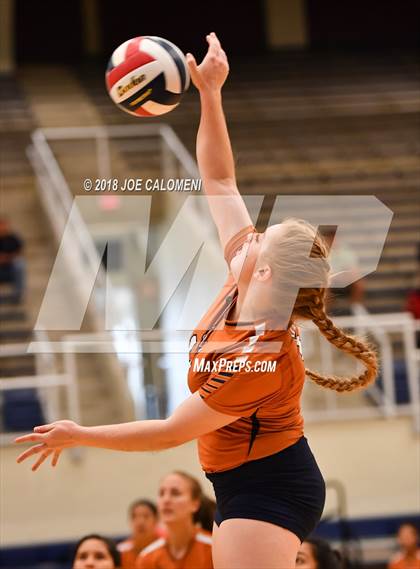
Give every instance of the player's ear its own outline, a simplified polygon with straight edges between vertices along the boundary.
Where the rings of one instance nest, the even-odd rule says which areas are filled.
[[[264,264],[256,269],[254,272],[254,278],[260,282],[265,282],[272,278],[272,271],[270,266],[266,264]]]

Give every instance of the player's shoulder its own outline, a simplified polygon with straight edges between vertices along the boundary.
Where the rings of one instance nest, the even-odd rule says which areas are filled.
[[[391,558],[389,562],[388,567],[390,569],[403,569],[406,564],[404,555],[400,552],[396,552]],[[416,552],[415,558],[418,562],[420,559],[420,548],[418,548]]]
[[[165,538],[161,537],[150,544],[141,551],[140,556],[140,557],[144,557],[148,555],[155,554],[165,546],[166,542]]]
[[[206,546],[210,546],[211,548],[212,542],[212,537],[210,533],[202,531],[198,531],[195,536],[195,541]]]
[[[133,540],[129,538],[122,541],[117,544],[117,548],[120,553],[124,553],[132,550],[134,546]]]
[[[400,569],[403,565],[403,556],[401,552],[396,552],[391,558],[388,564],[388,569]]]

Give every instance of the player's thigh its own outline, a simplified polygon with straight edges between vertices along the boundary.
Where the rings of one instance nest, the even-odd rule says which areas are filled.
[[[223,521],[220,526],[216,529],[216,533],[213,537],[213,561],[215,569],[283,569],[294,568],[298,549],[300,545],[300,540],[295,534],[288,530],[270,523],[255,520],[234,518]]]
[[[212,554],[213,564],[215,567],[215,551],[217,550],[217,546],[216,544],[218,539],[219,531],[219,527],[214,521],[212,531]]]
[[[218,526],[215,521],[213,524],[212,533],[212,540],[213,540],[217,538],[219,526]]]

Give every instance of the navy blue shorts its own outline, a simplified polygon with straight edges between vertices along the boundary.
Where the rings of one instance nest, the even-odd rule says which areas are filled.
[[[302,437],[296,443],[277,453],[264,458],[248,462],[238,467],[218,473],[206,473],[206,477],[212,482],[216,496],[217,506],[215,521],[218,526],[226,519],[237,518],[253,519],[268,522],[290,530],[302,541],[312,532],[320,520],[325,502],[325,483],[306,438]]]

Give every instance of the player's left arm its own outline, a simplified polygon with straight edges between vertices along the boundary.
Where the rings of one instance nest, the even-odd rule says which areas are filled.
[[[16,438],[16,443],[36,443],[32,447],[25,451],[18,457],[17,461],[21,462],[33,455],[40,455],[31,469],[35,470],[52,454],[52,463],[55,467],[62,449],[80,446],[86,446],[124,451],[152,451],[161,450],[177,446],[192,440],[202,435],[220,428],[236,420],[238,417],[213,410],[202,400],[198,391],[181,404],[168,419],[160,420],[145,420],[119,424],[90,427],[85,427],[68,420],[59,421],[46,425],[35,427],[33,433]]]

